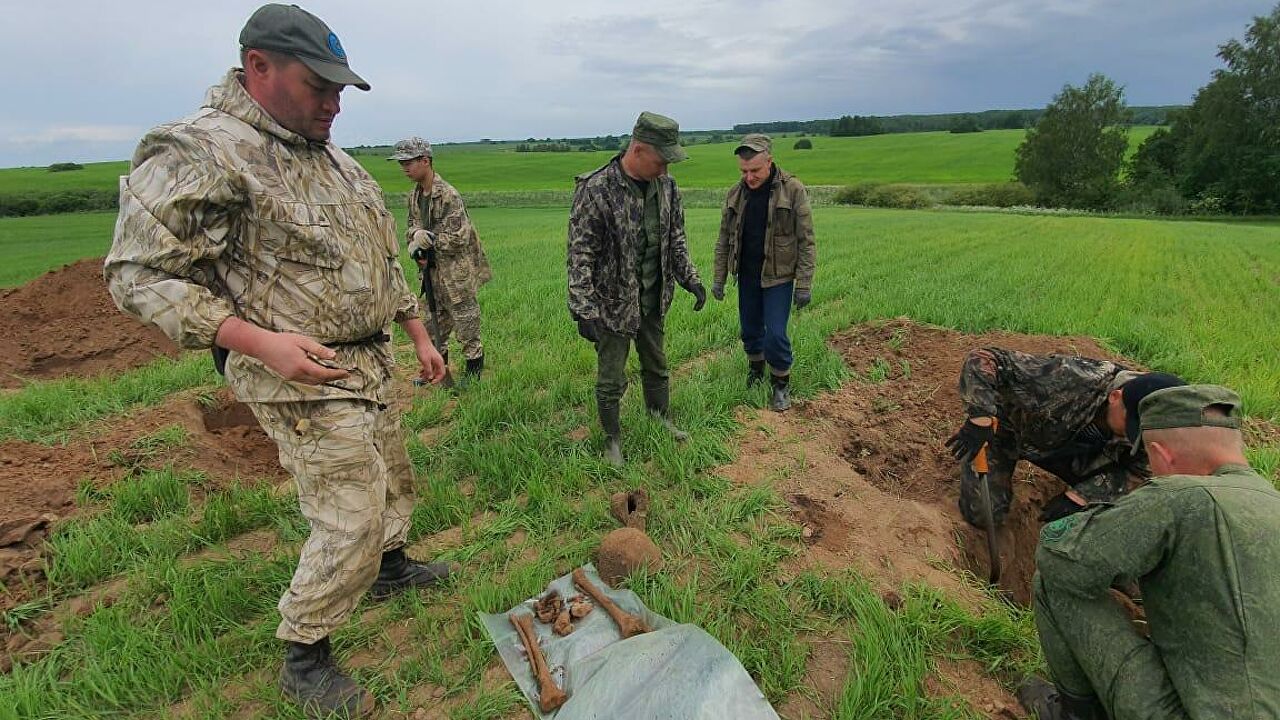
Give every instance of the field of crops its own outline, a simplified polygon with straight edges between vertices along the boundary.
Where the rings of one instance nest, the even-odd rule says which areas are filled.
[[[475,619],[478,612],[498,612],[541,590],[546,581],[590,559],[600,535],[612,527],[605,500],[612,491],[644,486],[658,500],[648,528],[667,558],[665,571],[629,582],[650,608],[678,621],[699,624],[734,652],[784,717],[978,718],[993,713],[971,691],[948,682],[953,664],[971,661],[977,675],[1006,686],[1039,663],[1029,616],[986,597],[972,582],[960,595],[917,583],[898,585],[893,603],[869,574],[805,564],[807,543],[788,498],[770,484],[742,485],[721,469],[743,453],[742,434],[774,427],[760,419],[764,395],[743,389],[734,297],[693,314],[689,295],[679,294],[667,327],[675,416],[695,437],[678,446],[644,413],[634,387],[623,409],[628,466],[619,474],[599,461],[593,397],[594,354],[577,336],[565,310],[564,248],[567,208],[474,210],[496,277],[482,292],[487,379],[459,395],[417,390],[404,417],[420,492],[411,535],[412,552],[460,564],[448,585],[381,604],[365,603],[334,644],[391,717],[414,717],[415,708],[440,707],[439,718],[527,717],[519,697]],[[306,527],[279,477],[220,482],[192,468],[197,438],[167,411],[181,402],[203,409],[215,405],[218,381],[203,353],[95,379],[37,381],[0,395],[0,442],[25,452],[36,446],[113,458],[122,479],[109,487],[84,481],[73,513],[49,537],[44,584],[5,586],[23,597],[2,614],[10,637],[45,630],[46,646],[0,677],[0,717],[302,717],[275,691],[277,600],[291,573]],[[813,304],[794,317],[796,391],[803,400],[851,383],[887,381],[846,366],[827,339],[858,322],[901,316],[973,333],[994,329],[1087,337],[1150,367],[1237,387],[1258,420],[1280,420],[1280,230],[1273,225],[950,212],[818,208],[819,261]],[[1016,132],[815,140],[815,151],[779,151],[780,163],[818,184],[868,179],[939,183],[1007,179]],[[0,287],[16,286],[72,259],[102,255],[109,245],[114,214],[0,219]],[[606,154],[475,153],[441,154],[441,171],[465,192],[554,188],[606,158]],[[728,146],[695,146],[678,177],[692,187],[729,184],[735,174]],[[693,208],[687,229],[696,264],[708,279],[718,212]],[[1276,434],[1257,437],[1250,458],[1273,477],[1280,463]],[[394,164],[370,160],[390,192],[407,189]],[[835,679],[819,680],[814,664],[839,669]],[[0,170],[0,189],[20,181]],[[143,431],[139,418],[168,418]],[[105,179],[120,170],[91,167]]]

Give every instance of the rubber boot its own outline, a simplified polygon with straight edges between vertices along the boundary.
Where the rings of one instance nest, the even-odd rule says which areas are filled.
[[[782,412],[788,409],[791,405],[789,385],[789,375],[781,375],[771,374],[770,379],[771,380],[772,392],[769,405],[770,409],[776,412]]]
[[[765,360],[753,360],[749,359],[749,368],[746,383],[748,389],[752,388],[764,381],[765,365]]]
[[[326,637],[311,645],[289,641],[280,675],[280,686],[283,694],[301,706],[307,718],[360,718],[369,716],[375,709],[374,698],[339,668],[332,660],[329,639]]]
[[[604,459],[611,465],[615,467],[622,467],[625,461],[621,449],[620,438],[621,434],[620,419],[620,407],[616,405],[609,406],[598,402],[598,412],[601,424],[605,434]]]
[[[474,359],[467,359],[465,369],[465,375],[468,382],[478,382],[481,377],[484,365],[484,356],[482,355]]]
[[[665,383],[653,386],[645,385],[643,389],[646,407],[653,416],[659,419],[677,442],[686,442],[689,438],[688,433],[677,428],[669,417],[669,385]]]
[[[1040,720],[1108,720],[1105,711],[1098,699],[1093,696],[1078,697],[1062,692],[1052,684],[1038,677],[1033,676],[1026,679],[1017,690],[1017,696],[1024,709]]]
[[[423,563],[410,559],[402,548],[383,552],[379,573],[369,591],[371,598],[375,600],[383,600],[400,591],[415,587],[429,587],[447,578],[450,572],[447,563]]]

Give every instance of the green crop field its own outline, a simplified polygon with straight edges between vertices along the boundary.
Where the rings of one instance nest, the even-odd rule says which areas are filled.
[[[850,138],[813,137],[814,150],[792,150],[793,138],[780,138],[774,150],[780,164],[812,185],[847,185],[865,181],[926,184],[1000,183],[1013,178],[1014,150],[1023,138],[1023,131],[997,130],[971,134],[919,133]],[[509,146],[468,145],[463,148],[442,147],[437,163],[440,173],[463,192],[572,189],[574,175],[594,169],[611,158],[611,152],[517,153]],[[82,171],[50,173],[43,168],[0,169],[0,194],[86,188],[115,188],[118,176],[128,171],[126,162],[88,164]],[[671,168],[680,185],[692,188],[723,188],[738,180],[736,162],[731,153],[736,143],[698,144],[688,148],[691,159]],[[409,185],[396,164],[377,156],[359,154],[358,159],[389,192],[408,192]],[[1131,130],[1131,152],[1155,128],[1139,127]]]

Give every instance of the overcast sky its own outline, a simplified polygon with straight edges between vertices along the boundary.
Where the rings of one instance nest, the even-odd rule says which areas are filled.
[[[687,129],[726,128],[741,122],[835,117],[844,114],[900,114],[1043,107],[1065,83],[1081,84],[1091,72],[1102,72],[1122,84],[1132,105],[1185,104],[1221,65],[1215,51],[1226,39],[1242,37],[1252,17],[1270,12],[1270,2],[1235,0],[844,0],[710,0],[459,2],[313,0],[302,5],[325,20],[341,39],[353,68],[374,86],[371,93],[347,89],[333,135],[342,146],[384,143],[415,134],[439,141],[623,134],[645,108],[673,116]],[[0,167],[127,158],[147,127],[188,114],[201,104],[206,88],[237,62],[239,29],[260,2],[156,0],[1,0],[0,62],[9,72],[0,113]]]

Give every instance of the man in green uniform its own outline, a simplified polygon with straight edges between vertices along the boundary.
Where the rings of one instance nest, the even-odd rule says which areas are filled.
[[[1070,355],[1037,355],[996,347],[984,347],[969,352],[960,371],[959,391],[968,419],[946,443],[962,466],[959,508],[968,523],[983,527],[978,480],[969,461],[985,443],[989,446],[991,496],[995,523],[1000,525],[1012,500],[1012,474],[1018,462],[1025,460],[1059,477],[1069,488],[1045,503],[1040,519],[1047,522],[1077,511],[1094,502],[1107,502],[1124,493],[1131,478],[1141,479],[1150,475],[1145,455],[1137,446],[1136,410],[1138,402],[1150,392],[1184,382],[1170,373],[1140,373],[1109,361]]]
[[[477,233],[458,191],[435,172],[432,146],[422,138],[414,137],[397,143],[389,160],[398,161],[406,176],[416,183],[408,201],[407,235],[408,249],[423,274],[429,274],[429,282],[423,283],[424,301],[432,318],[433,338],[446,364],[446,374],[441,386],[450,387],[454,384],[448,368],[448,339],[455,331],[466,358],[465,373],[467,380],[479,380],[483,369],[485,357],[480,335],[481,313],[477,298],[478,289],[491,279],[491,269]]]
[[[1047,663],[1057,687],[1033,677],[1018,691],[1021,702],[1042,720],[1151,720],[1164,718],[1277,720],[1280,716],[1280,502],[1280,491],[1248,466],[1241,439],[1238,395],[1217,385],[1171,387],[1149,394],[1138,407],[1141,431],[1155,477],[1150,483],[1115,501],[1050,523],[1042,531],[1033,586],[1036,622]],[[1137,581],[1151,637],[1136,631],[1128,613],[1109,593],[1110,588]]]
[[[447,574],[447,565],[412,562],[404,551],[414,505],[413,476],[392,391],[391,322],[399,323],[411,340],[426,382],[443,377],[444,364],[418,314],[418,306],[400,265],[394,218],[386,209],[378,183],[329,138],[344,87],[370,88],[350,67],[338,37],[319,18],[294,5],[269,4],[253,13],[240,34],[242,68],[234,68],[209,91],[204,107],[188,117],[153,129],[139,142],[129,175],[121,181],[119,220],[103,273],[116,304],[126,313],[157,326],[183,348],[224,347],[226,381],[279,447],[280,462],[294,477],[300,508],[311,527],[294,575],[279,604],[281,620],[275,635],[287,644],[280,688],[311,717],[362,716],[374,710],[374,698],[337,667],[330,654],[329,635],[346,621],[366,591],[376,597],[437,582]]]
[[[606,437],[605,457],[612,465],[622,465],[620,404],[627,386],[625,370],[630,344],[634,341],[640,361],[646,408],[664,422],[679,441],[688,437],[672,424],[669,414],[669,374],[664,348],[664,319],[672,301],[676,282],[696,297],[695,310],[702,310],[707,296],[688,253],[681,197],[674,181],[667,173],[668,165],[688,158],[679,141],[678,123],[664,116],[644,111],[637,119],[628,148],[600,169],[577,177],[569,227],[567,262],[569,310],[583,338],[595,344],[598,353],[597,408]]]

